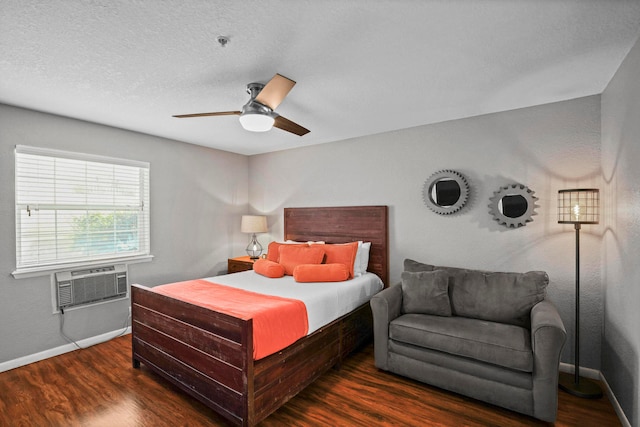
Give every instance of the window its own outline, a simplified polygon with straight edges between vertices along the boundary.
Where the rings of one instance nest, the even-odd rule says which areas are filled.
[[[17,273],[57,268],[62,266],[145,256],[150,254],[149,163],[23,146],[17,146],[15,151],[16,167],[15,173],[16,209],[16,247]]]

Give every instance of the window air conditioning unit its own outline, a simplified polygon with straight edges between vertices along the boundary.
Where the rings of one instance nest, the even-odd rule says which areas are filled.
[[[67,271],[55,273],[55,281],[57,300],[56,302],[58,310],[76,306],[105,301],[115,299],[126,298],[128,294],[127,277],[127,268],[126,264],[119,264],[115,265],[74,271]]]

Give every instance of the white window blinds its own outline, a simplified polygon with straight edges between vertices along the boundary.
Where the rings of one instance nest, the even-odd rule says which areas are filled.
[[[150,244],[149,163],[23,146],[17,146],[15,151],[16,247],[17,271],[34,267],[55,266],[69,263],[98,261],[150,254]]]

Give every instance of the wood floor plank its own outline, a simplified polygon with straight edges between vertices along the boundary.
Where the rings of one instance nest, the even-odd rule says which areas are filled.
[[[185,395],[151,372],[143,365],[141,369],[132,369],[130,336],[124,336],[108,342],[0,373],[0,426],[109,426],[225,426],[223,420],[199,402]],[[265,427],[300,426],[544,426],[549,424],[525,416],[398,376],[377,370],[373,363],[373,347],[369,345],[345,361],[340,370],[331,370],[261,423]],[[596,400],[580,399],[560,391],[557,426],[621,426],[611,404],[606,397]]]

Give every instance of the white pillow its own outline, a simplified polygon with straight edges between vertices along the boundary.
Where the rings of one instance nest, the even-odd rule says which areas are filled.
[[[372,242],[366,242],[358,241],[358,248],[354,264],[354,277],[359,277],[366,273],[368,265],[371,243]]]

